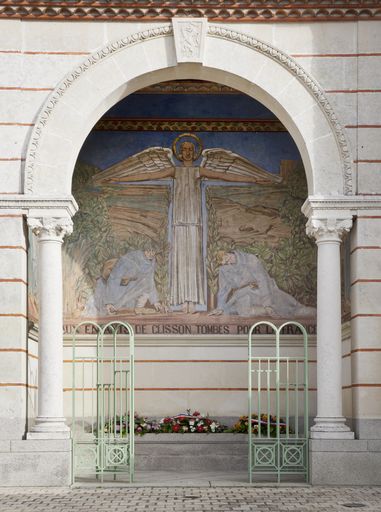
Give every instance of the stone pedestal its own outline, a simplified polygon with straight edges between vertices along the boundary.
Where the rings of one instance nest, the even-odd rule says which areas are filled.
[[[3,441],[0,444],[0,487],[22,486],[29,487],[35,486],[40,487],[53,486],[51,487],[69,486],[71,482],[71,439],[61,439],[59,440],[45,440]]]

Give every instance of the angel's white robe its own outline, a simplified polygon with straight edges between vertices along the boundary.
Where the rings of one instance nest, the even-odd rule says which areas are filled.
[[[176,305],[191,302],[198,304],[205,304],[204,291],[204,272],[202,254],[202,223],[200,167],[175,167],[175,173],[173,199],[172,230],[172,245],[171,288],[171,304]]]

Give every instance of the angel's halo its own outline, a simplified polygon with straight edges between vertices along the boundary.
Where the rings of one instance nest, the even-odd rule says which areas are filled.
[[[203,145],[200,138],[196,135],[192,133],[183,133],[178,136],[175,139],[172,145],[172,149],[175,156],[179,161],[183,161],[183,159],[178,149],[178,146],[180,142],[183,138],[190,138],[192,143],[196,142],[194,161],[198,160],[198,159],[201,155],[203,149]]]

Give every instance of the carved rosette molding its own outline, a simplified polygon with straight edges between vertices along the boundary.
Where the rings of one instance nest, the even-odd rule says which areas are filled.
[[[223,0],[191,0],[179,0],[175,1],[167,0],[152,1],[148,0],[138,2],[129,0],[109,0],[102,2],[98,0],[47,1],[41,0],[0,0],[0,18],[58,20],[69,20],[148,21],[166,21],[175,16],[190,17],[204,17],[214,21],[237,22],[278,22],[311,21],[370,20],[381,19],[381,10],[379,2],[366,0],[348,1],[344,0],[340,2],[329,0],[322,2],[314,2],[295,0],[284,1],[280,0],[246,0],[228,3]]]
[[[73,223],[70,218],[66,217],[59,217],[61,218],[53,217],[28,217],[27,222],[33,233],[41,240],[49,240],[63,242],[64,237],[71,234],[73,230]]]
[[[49,96],[43,107],[33,130],[27,151],[27,156],[25,170],[25,193],[29,194],[33,193],[33,172],[41,136],[44,129],[56,105],[73,83],[86,72],[89,68],[106,58],[127,47],[132,46],[144,41],[167,36],[172,35],[173,30],[171,25],[163,25],[124,37],[107,45],[100,50],[92,54],[88,57],[63,79],[57,87]]]
[[[340,242],[343,236],[350,231],[352,224],[352,219],[350,216],[346,218],[320,218],[312,216],[307,222],[306,227],[306,231],[308,236],[315,238],[317,243],[331,241]]]
[[[316,81],[291,57],[270,45],[250,36],[219,25],[209,25],[207,31],[208,36],[235,42],[259,52],[274,60],[296,76],[299,81],[304,85],[315,98],[326,116],[335,134],[340,149],[343,166],[344,190],[345,195],[352,195],[352,171],[351,158],[347,142],[342,128],[326,96]],[[130,35],[111,43],[88,57],[70,73],[64,79],[50,95],[42,108],[41,112],[32,133],[27,152],[25,171],[25,194],[33,194],[33,172],[41,136],[56,105],[73,83],[94,65],[106,58],[130,46],[135,45],[143,41],[173,35],[173,25],[164,25]]]
[[[208,25],[208,34],[213,37],[233,41],[246,47],[251,48],[269,57],[280,64],[294,75],[309,91],[314,96],[323,112],[326,116],[335,134],[340,149],[343,166],[344,180],[344,195],[350,195],[353,193],[352,188],[352,161],[347,141],[342,127],[336,116],[328,99],[319,85],[293,58],[268,44],[261,41],[253,37],[224,27],[219,25]]]

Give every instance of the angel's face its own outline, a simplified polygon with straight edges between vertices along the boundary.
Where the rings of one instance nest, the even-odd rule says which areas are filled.
[[[195,148],[193,143],[191,142],[183,142],[181,145],[180,150],[180,154],[183,162],[193,162],[194,160],[195,152]]]

